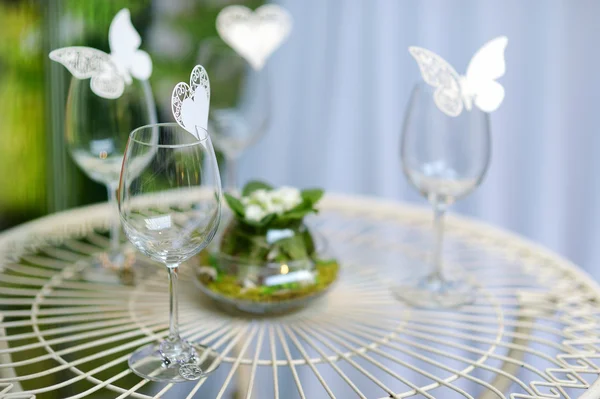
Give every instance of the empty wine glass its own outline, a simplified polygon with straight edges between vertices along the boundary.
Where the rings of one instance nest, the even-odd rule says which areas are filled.
[[[439,110],[434,101],[435,89],[423,82],[415,86],[406,112],[401,143],[401,154],[403,170],[409,181],[433,205],[434,217],[434,241],[431,256],[431,266],[426,276],[399,286],[394,287],[394,294],[400,299],[414,306],[429,308],[451,308],[470,303],[474,300],[474,288],[463,279],[458,279],[456,275],[450,277],[444,273],[442,251],[442,243],[445,213],[448,207],[474,190],[481,182],[488,167],[490,156],[490,138],[489,115],[474,107],[470,111],[465,109],[456,117],[449,116]]]
[[[234,191],[237,187],[237,176],[238,160],[243,152],[261,138],[265,134],[269,124],[271,108],[267,69],[255,70],[239,55],[220,39],[212,38],[202,42],[199,54],[199,62],[210,72],[211,98],[208,129],[211,133],[216,149],[222,153],[225,161],[225,186],[228,191]]]
[[[202,378],[218,366],[216,352],[210,348],[188,342],[180,337],[178,322],[178,270],[182,263],[202,250],[211,242],[218,228],[221,212],[221,186],[218,166],[210,138],[205,130],[197,128],[199,139],[175,123],[166,123],[140,127],[131,133],[125,154],[119,188],[119,210],[123,227],[128,238],[138,250],[152,259],[166,265],[169,278],[170,311],[169,334],[162,342],[141,347],[132,354],[129,360],[129,367],[139,376],[156,381],[177,382]]]
[[[126,86],[122,95],[115,99],[106,99],[95,94],[90,87],[90,81],[72,78],[66,107],[65,133],[69,151],[76,164],[93,180],[106,186],[111,209],[110,246],[108,253],[101,254],[99,263],[120,270],[126,260],[120,244],[120,227],[118,218],[116,194],[123,157],[129,133],[138,126],[156,122],[156,112],[153,96],[148,82],[136,80]]]

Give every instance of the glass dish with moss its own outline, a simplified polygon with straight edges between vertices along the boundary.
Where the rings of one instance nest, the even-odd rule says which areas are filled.
[[[255,313],[267,313],[285,311],[302,306],[324,293],[337,278],[339,266],[336,260],[328,254],[324,238],[309,229],[304,220],[305,216],[318,212],[317,205],[323,194],[323,190],[313,189],[301,191],[295,188],[287,187],[274,188],[264,183],[255,181],[246,184],[239,198],[225,193],[226,201],[234,216],[218,239],[216,250],[202,255],[196,269],[196,281],[203,292],[220,303],[244,311]]]

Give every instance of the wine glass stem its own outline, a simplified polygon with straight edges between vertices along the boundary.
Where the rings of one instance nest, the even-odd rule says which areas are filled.
[[[446,210],[444,206],[441,206],[436,200],[433,205],[434,213],[433,227],[434,231],[434,240],[432,256],[432,264],[433,268],[431,273],[427,278],[430,283],[443,282],[442,265],[442,250],[443,242],[444,222],[444,218]]]
[[[154,100],[153,94],[149,83],[146,79],[142,81],[142,86],[146,104],[148,112],[150,123],[154,125],[157,123],[156,106]]]
[[[109,204],[111,212],[110,217],[110,251],[109,255],[112,263],[117,262],[120,249],[120,224],[118,218],[119,213],[117,200],[116,195],[116,187],[111,184],[107,185],[108,199]]]
[[[238,161],[236,157],[228,156],[226,159],[226,174],[227,172],[226,181],[227,191],[234,192],[237,188],[237,173]]]
[[[170,297],[169,306],[169,335],[167,340],[171,342],[177,342],[180,340],[178,324],[178,270],[179,264],[170,264],[167,265],[169,280],[169,299]]]

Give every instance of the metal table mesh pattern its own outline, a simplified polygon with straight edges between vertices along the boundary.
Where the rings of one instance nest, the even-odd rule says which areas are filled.
[[[172,385],[142,380],[127,369],[127,356],[136,348],[168,334],[168,303],[166,270],[153,264],[140,262],[141,277],[134,287],[96,280],[85,259],[109,244],[103,233],[109,209],[104,205],[79,209],[29,223],[0,236],[4,260],[0,266],[0,398],[160,397],[165,398],[410,398],[598,398],[600,307],[600,289],[589,277],[564,260],[517,237],[463,218],[449,217],[444,257],[450,273],[463,272],[478,288],[478,299],[473,305],[452,311],[418,310],[404,306],[393,298],[388,286],[414,272],[423,271],[430,240],[430,213],[424,209],[369,199],[349,197],[327,197],[323,202],[323,212],[313,221],[343,265],[340,277],[328,294],[300,311],[276,316],[254,317],[222,311],[196,290],[190,266],[182,266],[180,316],[182,336],[217,348],[222,365],[207,379]]]

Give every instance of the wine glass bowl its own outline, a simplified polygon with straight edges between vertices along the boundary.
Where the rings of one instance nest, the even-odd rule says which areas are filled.
[[[131,133],[124,158],[119,187],[119,212],[126,236],[137,249],[148,257],[166,265],[169,277],[170,311],[169,335],[162,342],[145,346],[135,351],[129,359],[130,368],[141,377],[163,382],[180,382],[204,377],[218,366],[218,356],[213,349],[188,342],[180,337],[178,324],[177,287],[178,270],[182,262],[197,254],[211,242],[218,228],[221,212],[221,186],[218,166],[210,138],[205,130],[197,128],[198,138],[175,123],[166,123],[140,127]]]
[[[109,200],[114,213],[111,218],[110,239],[110,247],[108,253],[101,255],[98,263],[119,269],[124,265],[125,259],[119,240],[120,231],[116,203],[116,195],[123,157],[129,133],[136,127],[154,122],[156,118],[153,96],[147,81],[133,80],[131,84],[126,86],[122,95],[114,99],[102,98],[92,91],[89,80],[82,80],[72,77],[66,106],[65,135],[68,150],[74,161],[84,173],[93,180],[106,186]]]
[[[435,89],[423,83],[414,88],[404,122],[401,146],[401,156],[403,169],[410,183],[431,202],[434,200],[448,205],[472,192],[481,182],[488,168],[490,156],[489,115],[475,107],[469,111],[465,110],[455,118],[440,111],[434,101]]]
[[[474,289],[467,282],[445,274],[442,265],[442,251],[443,219],[446,209],[452,204],[472,192],[482,181],[488,168],[491,150],[489,115],[475,107],[470,110],[465,109],[457,116],[450,116],[440,111],[434,100],[435,89],[424,83],[419,83],[414,87],[405,117],[400,148],[403,171],[409,181],[430,203],[434,210],[434,238],[428,275],[413,282],[394,287],[394,294],[401,300],[417,307],[436,308],[449,308],[471,303],[474,299]]]
[[[125,198],[134,197],[120,205],[120,213],[124,229],[127,236],[138,250],[155,261],[163,263],[180,263],[196,254],[212,240],[219,222],[220,202],[211,197],[207,199],[202,197],[202,188],[208,178],[215,185],[215,176],[204,176],[204,148],[201,142],[208,139],[207,133],[201,141],[188,132],[168,124],[160,124],[155,127],[161,130],[159,138],[160,143],[154,143],[152,128],[143,127],[134,131],[131,136],[131,147],[128,152],[129,156],[127,168],[123,171],[124,186],[125,190],[122,194]]]
[[[66,114],[66,140],[69,152],[78,166],[93,180],[116,189],[118,184],[122,161],[129,134],[135,127],[151,123],[153,118],[151,114],[153,110],[148,106],[146,95],[142,82],[135,80],[126,89],[120,97],[115,99],[105,99],[92,92],[89,81],[72,78],[67,101]]]

